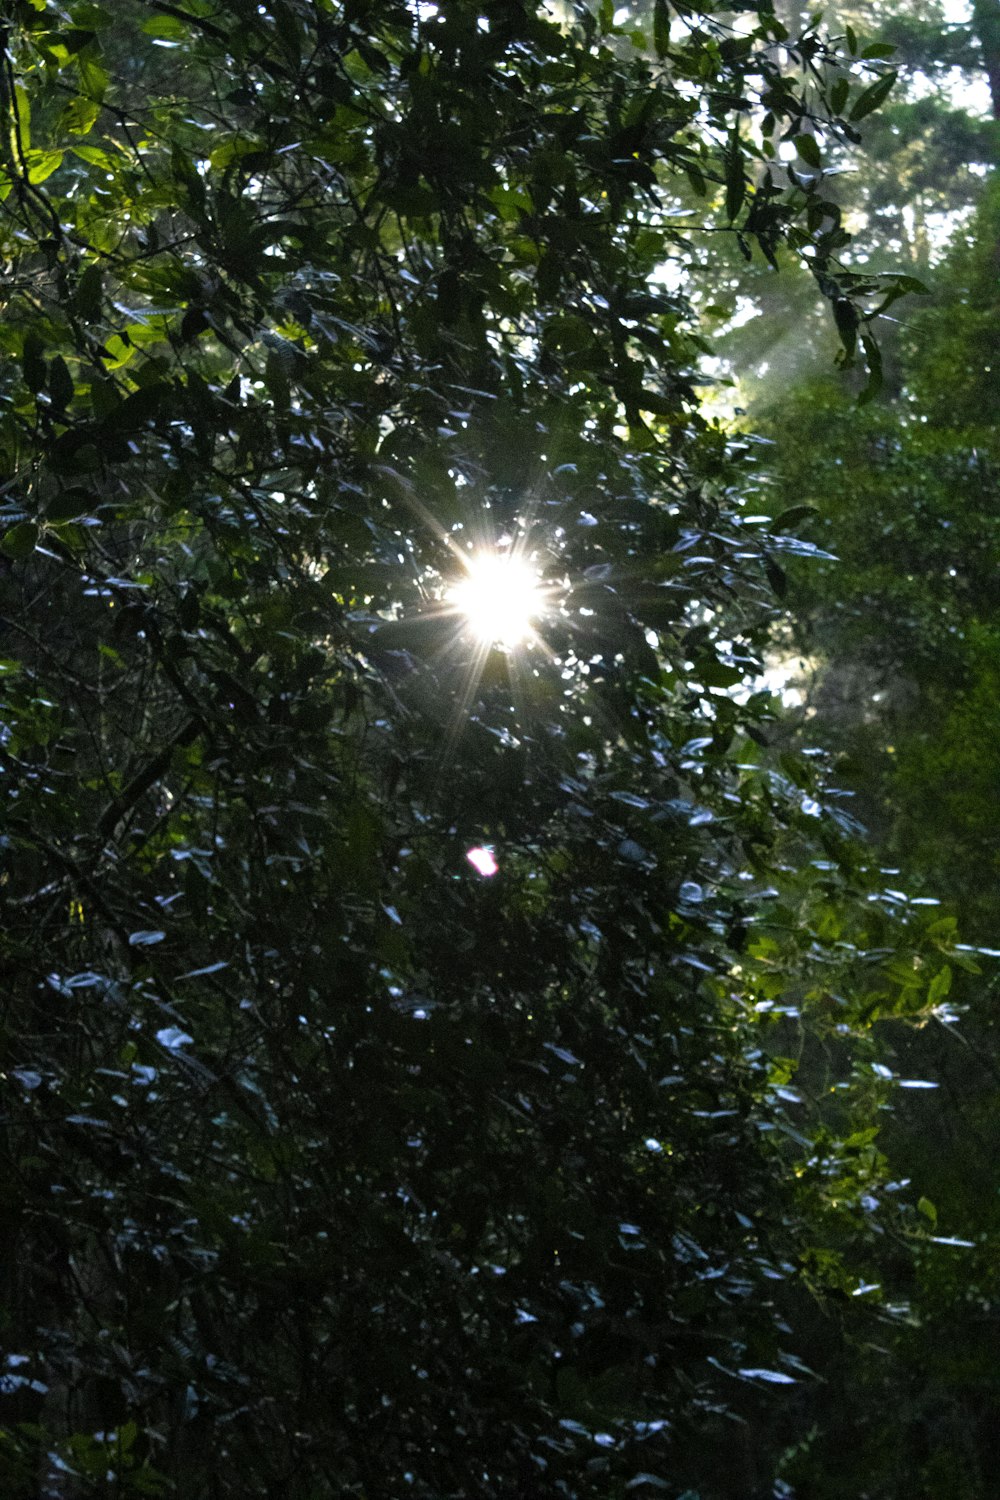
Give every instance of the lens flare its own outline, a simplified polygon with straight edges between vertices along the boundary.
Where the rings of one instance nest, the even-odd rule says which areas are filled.
[[[467,850],[466,859],[481,876],[488,878],[498,873],[499,866],[491,848],[484,846],[480,846]]]
[[[466,564],[467,576],[449,590],[448,599],[452,608],[463,617],[473,633],[483,644],[497,644],[510,648],[527,642],[533,634],[533,624],[543,610],[544,594],[538,574],[528,562],[513,555],[483,551],[470,556]]]

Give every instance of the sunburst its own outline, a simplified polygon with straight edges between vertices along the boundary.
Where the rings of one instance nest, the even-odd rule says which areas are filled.
[[[527,558],[517,552],[483,548],[464,558],[465,576],[450,587],[446,595],[447,603],[478,642],[485,646],[500,646],[509,650],[529,644],[535,638],[535,628],[548,606],[547,593],[537,570]]]

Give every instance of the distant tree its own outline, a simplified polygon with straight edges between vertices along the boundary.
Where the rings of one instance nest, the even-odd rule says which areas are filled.
[[[2,69],[4,317],[0,332],[3,913],[3,1492],[5,1496],[361,1497],[616,1496],[696,1485],[704,1496],[746,1494],[769,1479],[769,1439],[745,1439],[752,1415],[807,1380],[789,1320],[807,1299],[859,1292],[874,1219],[914,1238],[923,1219],[898,1196],[869,1205],[885,1171],[873,1124],[891,1086],[870,1069],[872,1016],[932,1011],[949,939],[899,931],[889,904],[856,899],[866,880],[808,759],[767,760],[769,696],[747,691],[794,536],[748,517],[749,451],[699,410],[695,372],[702,346],[689,302],[662,274],[688,241],[674,214],[695,193],[707,225],[772,260],[784,246],[807,259],[852,344],[875,287],[837,264],[843,238],[820,181],[771,175],[775,139],[821,127],[837,139],[885,93],[879,61],[843,67],[815,29],[793,40],[764,3],[725,13],[657,3],[641,38],[615,25],[613,6],[248,0],[23,0],[10,11]]]
[[[1000,119],[1000,6],[996,0],[972,0],[972,30],[979,52],[981,63],[987,75],[994,118]]]
[[[1000,464],[994,370],[1000,201],[995,179],[935,273],[930,304],[909,318],[901,338],[901,394],[860,411],[849,393],[829,382],[802,390],[772,415],[772,505],[779,511],[792,500],[814,507],[805,531],[829,556],[789,570],[790,633],[786,621],[781,650],[808,663],[800,741],[837,755],[836,775],[906,889],[939,908],[939,933],[960,928],[966,943],[983,943],[996,954],[1000,887],[998,786],[998,603]],[[900,1110],[881,1141],[898,1174],[915,1174],[936,1217],[963,1241],[952,1261],[923,1256],[914,1271],[912,1325],[884,1344],[885,1358],[853,1379],[854,1355],[845,1354],[843,1389],[856,1391],[795,1470],[825,1500],[875,1472],[878,1495],[979,1496],[988,1493],[1000,1398],[992,1352],[998,1218],[995,1159],[989,1146],[1000,1081],[995,979],[964,975],[953,964],[953,997],[968,1011],[961,1029],[894,1030],[895,1068],[939,1085],[932,1102]],[[889,1427],[881,1413],[890,1390],[900,1417]]]
[[[995,123],[971,104],[987,70],[974,26],[948,21],[941,5],[909,0],[846,0],[823,8],[823,24],[861,57],[878,60],[896,76],[890,93],[878,111],[861,115],[847,140],[815,128],[778,143],[784,169],[801,178],[823,170],[823,191],[837,204],[843,229],[855,237],[843,251],[846,263],[857,273],[895,271],[928,285],[950,237],[975,208],[996,155]],[[710,247],[697,246],[691,258],[694,298],[725,374],[738,381],[735,404],[758,411],[801,382],[829,379],[839,339],[814,278],[789,252],[779,253],[780,277],[757,256],[748,262],[725,237],[712,237]],[[890,306],[870,323],[879,345],[884,390],[897,395],[901,383],[902,337],[913,306]],[[816,8],[789,3],[778,10],[794,38],[817,26]],[[866,386],[863,371],[851,375],[852,395]]]

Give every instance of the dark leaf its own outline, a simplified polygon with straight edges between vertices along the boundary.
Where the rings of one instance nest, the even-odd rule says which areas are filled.
[[[849,118],[855,122],[865,117],[876,110],[883,104],[895,85],[898,75],[896,71],[891,71],[871,85],[860,95],[851,108]]]

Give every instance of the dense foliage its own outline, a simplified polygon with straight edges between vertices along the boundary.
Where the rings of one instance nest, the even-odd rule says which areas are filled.
[[[997,411],[996,350],[998,203],[995,173],[962,181],[947,164],[957,118],[948,90],[930,90],[928,81],[962,60],[943,36],[920,35],[924,15],[901,3],[884,21],[885,34],[910,37],[916,71],[906,89],[923,118],[927,145],[909,158],[925,193],[954,210],[926,239],[921,267],[931,295],[887,331],[891,373],[876,401],[859,410],[850,390],[826,377],[781,391],[776,370],[758,385],[751,416],[772,437],[770,506],[777,514],[793,501],[814,507],[804,529],[830,557],[790,568],[789,615],[774,638],[774,663],[795,676],[803,701],[783,733],[835,753],[837,783],[854,794],[850,804],[898,872],[893,878],[971,940],[997,947]],[[824,1498],[864,1488],[879,1496],[977,1497],[990,1493],[1000,1401],[994,1361],[998,1182],[992,1145],[1000,1076],[993,982],[953,971],[951,996],[968,1007],[962,1027],[896,1032],[887,1062],[939,1086],[918,1108],[900,1109],[880,1140],[898,1173],[915,1176],[934,1215],[966,1242],[952,1260],[921,1256],[914,1268],[909,1326],[879,1341],[879,1358],[845,1346],[837,1402],[790,1470],[809,1492]],[[905,96],[880,116],[884,146],[905,144]],[[983,167],[996,161],[996,127],[984,117],[996,88],[975,128]],[[996,6],[975,6],[982,64],[991,83],[988,18]],[[859,187],[878,179],[864,155],[855,160]],[[901,181],[899,212],[910,212],[911,198]],[[730,345],[755,337],[751,321]]]
[[[924,1244],[933,1226],[888,1176],[875,1133],[895,1084],[870,1036],[880,1015],[946,1016],[950,928],[908,932],[866,877],[813,760],[769,753],[769,696],[746,691],[796,541],[791,518],[753,519],[753,447],[703,416],[693,380],[702,347],[690,304],[665,273],[699,226],[732,235],[745,256],[804,258],[851,353],[875,309],[906,289],[839,266],[846,237],[820,177],[777,167],[777,139],[849,138],[887,94],[880,58],[838,60],[812,23],[791,36],[763,0],[734,13],[656,3],[644,35],[616,26],[612,7],[306,0],[20,2],[6,35],[1,246],[6,275],[0,405],[3,518],[3,1185],[3,1494],[267,1497],[747,1494],[770,1485],[774,1452],[809,1429],[809,1374],[797,1343],[813,1308],[879,1301],[863,1270],[873,1236]],[[536,642],[504,649],[474,639],[448,602],[472,547],[527,558],[549,591]],[[466,853],[491,847],[497,874],[477,875]]]
[[[823,9],[828,26],[853,38],[864,53],[884,58],[896,81],[881,107],[864,121],[861,141],[823,138],[819,164],[809,143],[782,142],[781,153],[797,173],[823,166],[825,191],[836,204],[854,239],[844,252],[853,271],[894,270],[930,287],[944,241],[978,202],[985,176],[996,159],[996,124],[983,112],[989,99],[984,72],[989,76],[987,13],[997,0],[986,0],[975,25],[947,21],[944,7],[921,0],[842,0]],[[756,258],[749,263],[723,239],[710,259],[692,255],[690,274],[699,287],[698,302],[715,349],[740,387],[738,405],[753,408],[753,419],[813,381],[829,386],[838,340],[814,281],[789,254],[779,256],[782,274],[776,277]],[[901,336],[914,308],[906,303],[875,320],[885,393],[899,395],[902,388]],[[778,9],[788,25],[801,8],[795,0],[783,0]],[[865,383],[856,375],[838,384],[859,393]],[[947,383],[938,385],[938,399],[947,399]]]

